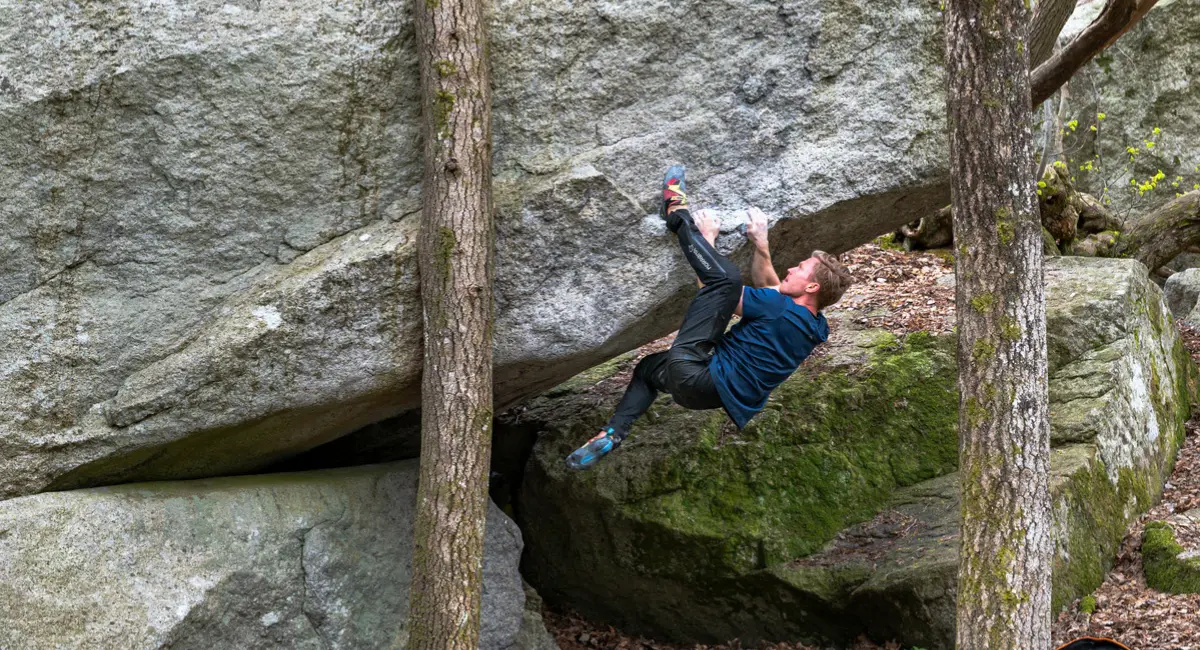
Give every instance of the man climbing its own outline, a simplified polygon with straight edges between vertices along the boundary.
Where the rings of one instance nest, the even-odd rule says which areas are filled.
[[[740,430],[764,406],[771,391],[789,377],[814,348],[828,338],[828,326],[821,310],[837,302],[852,282],[849,272],[835,257],[819,250],[789,271],[781,282],[773,268],[768,248],[766,216],[754,207],[750,209],[751,221],[745,233],[755,246],[751,277],[756,287],[743,287],[739,268],[714,249],[720,222],[710,210],[699,210],[694,217],[688,209],[683,167],[672,166],[664,179],[662,215],[669,229],[676,233],[685,256],[703,285],[690,304],[670,350],[645,357],[636,366],[628,388],[605,428],[565,459],[570,468],[585,470],[621,444],[635,420],[649,408],[660,391],[668,392],[679,405],[696,410],[723,408]],[[733,313],[742,319],[725,334]]]

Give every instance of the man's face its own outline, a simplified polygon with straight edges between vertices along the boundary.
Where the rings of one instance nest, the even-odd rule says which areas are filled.
[[[815,268],[820,262],[816,257],[810,257],[796,266],[789,268],[780,285],[780,292],[791,297],[799,297],[807,293],[814,293],[820,288],[814,279]]]

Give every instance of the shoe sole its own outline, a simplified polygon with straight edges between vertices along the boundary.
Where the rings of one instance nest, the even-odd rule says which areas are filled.
[[[579,470],[586,469],[592,466],[615,448],[611,441],[606,441],[608,446],[598,452],[592,452],[581,449],[571,453],[566,459],[566,463],[569,468]]]

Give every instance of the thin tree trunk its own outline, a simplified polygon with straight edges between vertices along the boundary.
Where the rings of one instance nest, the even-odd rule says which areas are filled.
[[[958,353],[960,400],[961,539],[957,599],[957,647],[967,649],[1034,649],[1050,647],[1051,558],[1052,548],[1048,486],[1049,448],[1047,369],[1042,237],[1035,183],[1026,35],[1031,13],[1023,0],[948,0],[946,26],[953,213],[956,247]]]
[[[422,388],[422,440],[407,647],[413,650],[474,650],[478,649],[483,553],[492,421],[492,360],[494,227],[491,192],[491,99],[483,0],[419,0],[413,3],[420,61],[425,168],[422,189],[423,211],[419,250],[421,290],[424,312],[424,370]]]
[[[1046,60],[1052,53],[1060,33],[1076,7],[1076,0],[1039,0],[1036,6],[1030,29],[1029,46],[1030,67],[1035,68]]]

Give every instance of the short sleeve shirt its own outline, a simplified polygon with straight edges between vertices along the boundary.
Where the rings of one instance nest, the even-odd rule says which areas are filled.
[[[829,333],[828,325],[823,313],[815,314],[772,288],[745,287],[743,293],[742,320],[733,326],[718,345],[708,367],[726,410],[740,429],[764,406],[771,391],[788,378],[817,345],[827,340]]]

